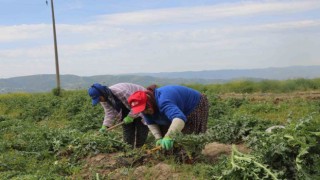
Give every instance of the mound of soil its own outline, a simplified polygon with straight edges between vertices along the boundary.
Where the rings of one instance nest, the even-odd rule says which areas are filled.
[[[216,142],[212,142],[214,143],[207,144],[203,150],[202,149],[202,154],[207,157],[210,161],[215,161],[222,155],[230,155],[232,150],[232,145],[228,144],[223,144]],[[240,152],[245,153],[250,153],[250,149],[248,148],[243,144],[238,144],[240,145],[236,145],[236,147]]]
[[[85,164],[83,168],[80,173],[80,176],[84,179],[91,179],[94,174],[97,173],[103,176],[108,174],[117,168],[117,160],[115,157],[119,154],[117,153],[112,153],[108,154],[97,154],[97,155],[92,157],[88,157],[84,160],[85,162]]]

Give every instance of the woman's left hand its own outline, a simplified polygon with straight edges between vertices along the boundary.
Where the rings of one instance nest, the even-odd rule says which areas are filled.
[[[169,150],[173,148],[173,140],[169,137],[164,137],[161,141],[161,147],[166,150]]]
[[[129,124],[133,122],[134,120],[135,119],[129,116],[127,116],[122,120],[126,123],[124,124]]]

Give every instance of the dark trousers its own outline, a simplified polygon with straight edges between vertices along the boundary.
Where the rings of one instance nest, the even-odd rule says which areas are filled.
[[[148,127],[141,122],[141,118],[139,117],[140,118],[136,118],[133,123],[121,125],[123,126],[123,137],[124,141],[132,146],[132,148],[138,148],[144,145],[145,142],[147,138],[149,129],[148,128]]]
[[[164,137],[168,130],[170,126],[171,125],[158,125],[161,133],[162,135],[162,137]]]

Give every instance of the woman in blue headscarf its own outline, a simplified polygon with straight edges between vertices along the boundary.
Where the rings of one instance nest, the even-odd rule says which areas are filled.
[[[128,83],[120,83],[110,86],[111,87],[104,86],[98,83],[94,83],[88,90],[89,95],[92,99],[92,105],[101,104],[104,109],[105,114],[103,124],[99,132],[105,132],[107,128],[113,126],[115,122],[123,120],[124,121],[123,130],[123,135],[124,141],[131,145],[133,147],[140,147],[144,144],[148,134],[148,127],[144,123],[143,117],[138,115],[133,114],[127,100],[130,95],[136,91],[142,90],[146,90],[145,88],[139,85]]]

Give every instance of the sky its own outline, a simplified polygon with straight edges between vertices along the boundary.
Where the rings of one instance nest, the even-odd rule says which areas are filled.
[[[72,74],[82,76],[105,75],[113,75],[135,73],[175,72],[232,69],[250,69],[274,67],[283,67],[300,65],[307,66],[320,65],[320,0],[254,0],[248,1],[234,0],[108,0],[54,0],[54,8],[57,36],[58,54],[60,74]],[[56,73],[51,8],[51,1],[41,0],[0,0],[0,78],[6,78],[38,74],[54,74]]]

